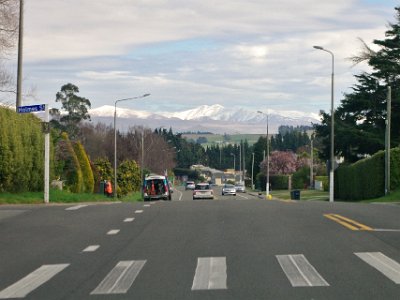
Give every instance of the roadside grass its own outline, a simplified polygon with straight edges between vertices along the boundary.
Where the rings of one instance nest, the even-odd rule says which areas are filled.
[[[396,203],[396,202],[400,204],[400,189],[391,192],[387,195],[382,197],[371,199],[365,200],[359,201],[363,203],[382,202],[391,202]]]
[[[327,192],[316,190],[300,190],[300,200],[309,201],[328,201],[329,199],[329,192]],[[288,190],[278,190],[276,191],[271,191],[270,193],[274,199],[275,198],[276,198],[284,200],[290,200],[291,198],[290,191]]]
[[[62,191],[55,189],[50,189],[49,202],[52,203],[69,203],[92,202],[111,202],[115,200],[102,194],[77,194],[66,191]],[[43,192],[24,192],[22,193],[0,193],[0,204],[40,204],[44,202],[44,197]],[[141,192],[136,192],[131,194],[117,199],[116,201],[128,202],[132,202],[141,201]]]
[[[400,190],[392,191],[389,195],[377,198],[357,201],[344,201],[339,199],[335,199],[335,201],[345,202],[366,203],[400,203]],[[300,190],[300,200],[309,201],[329,201],[329,192],[320,191],[314,190]],[[275,191],[271,191],[270,195],[274,198],[285,200],[290,200],[291,198],[289,190],[279,190]]]

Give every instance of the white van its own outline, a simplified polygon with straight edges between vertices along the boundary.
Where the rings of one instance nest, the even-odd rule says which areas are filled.
[[[144,201],[155,200],[161,200],[159,199],[167,200],[171,200],[171,189],[168,180],[166,176],[156,175],[150,175],[145,178],[143,185],[143,191]]]

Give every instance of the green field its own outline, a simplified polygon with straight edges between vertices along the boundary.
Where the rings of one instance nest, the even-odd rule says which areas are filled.
[[[264,135],[256,134],[234,134],[230,135],[214,134],[183,134],[182,137],[188,140],[192,140],[196,142],[199,138],[206,138],[208,142],[204,143],[201,143],[204,147],[212,145],[221,144],[237,144],[241,142],[239,141],[243,141],[247,140],[248,144],[252,145],[258,141],[259,137]]]

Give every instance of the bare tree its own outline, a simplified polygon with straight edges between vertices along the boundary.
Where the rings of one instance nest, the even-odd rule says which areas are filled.
[[[15,88],[13,75],[8,71],[4,62],[7,58],[12,52],[16,45],[18,34],[19,0],[0,0],[0,93],[15,93]]]

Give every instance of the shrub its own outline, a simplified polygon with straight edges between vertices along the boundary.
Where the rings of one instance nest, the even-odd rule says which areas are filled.
[[[295,189],[302,189],[308,186],[310,181],[310,168],[308,167],[301,167],[299,170],[292,175],[292,188]]]
[[[67,134],[65,132],[61,134],[61,138],[57,145],[56,154],[57,160],[62,162],[59,167],[60,175],[61,179],[64,180],[67,187],[71,192],[78,193],[82,191],[83,183],[83,178],[82,173],[79,162],[72,145],[69,139]]]
[[[79,162],[80,167],[82,174],[82,184],[83,182],[82,188],[82,192],[87,193],[93,193],[94,187],[94,178],[93,174],[87,154],[84,148],[80,142],[75,142],[73,145],[75,153]]]
[[[135,191],[139,191],[141,186],[140,169],[135,160],[124,160],[118,167],[117,173],[118,181],[118,188],[117,195],[123,196]]]

